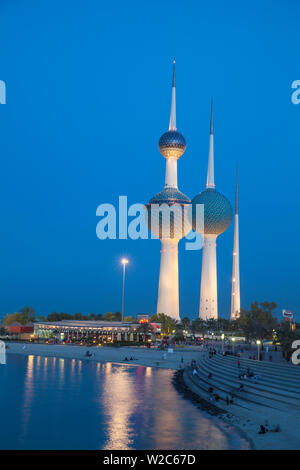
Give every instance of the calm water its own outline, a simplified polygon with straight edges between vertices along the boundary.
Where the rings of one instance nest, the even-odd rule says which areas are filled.
[[[192,403],[180,397],[171,383],[173,371],[124,366],[68,359],[48,358],[35,356],[8,355],[8,365],[0,365],[0,449],[213,449],[246,448],[247,444],[215,419],[206,418]]]

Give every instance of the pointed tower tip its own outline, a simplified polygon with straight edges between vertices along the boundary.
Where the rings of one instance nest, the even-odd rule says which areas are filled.
[[[206,188],[209,189],[215,189],[214,176],[214,157],[213,138],[214,140],[213,133],[213,101],[211,98],[211,112],[210,129],[209,150],[208,166],[207,175],[207,179]]]
[[[172,87],[175,87],[176,86],[175,79],[175,64],[176,62],[174,57],[173,64],[173,74]]]
[[[213,134],[213,98],[211,98],[211,114],[210,129],[210,134]]]
[[[169,130],[176,130],[176,92],[175,73],[175,59],[174,57],[173,64],[173,69],[172,88],[172,92],[171,109],[169,125]]]
[[[238,168],[237,166],[236,177],[236,194],[235,209],[235,214],[238,214]]]

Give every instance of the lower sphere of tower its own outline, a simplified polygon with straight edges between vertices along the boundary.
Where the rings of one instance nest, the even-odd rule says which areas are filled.
[[[196,224],[196,204],[203,204],[204,208],[204,234],[212,234],[218,235],[224,232],[230,225],[233,215],[232,207],[228,199],[221,193],[212,189],[206,189],[206,190],[195,196],[192,201],[192,225],[194,230],[201,233],[200,227]]]
[[[190,218],[188,216],[188,209],[191,203],[190,199],[176,188],[166,188],[154,196],[147,205],[147,220],[148,226],[153,235],[161,239],[165,239],[169,238],[174,239],[180,239],[190,232],[191,228]]]

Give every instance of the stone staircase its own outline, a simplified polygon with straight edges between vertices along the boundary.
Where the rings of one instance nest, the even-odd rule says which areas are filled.
[[[243,425],[252,429],[253,434],[257,434],[260,425],[267,419],[271,426],[279,424],[284,431],[291,448],[300,448],[299,426],[300,420],[300,367],[274,363],[263,362],[241,358],[239,358],[241,365],[237,365],[238,358],[233,356],[223,356],[217,353],[211,357],[206,353],[202,353],[198,359],[197,364],[199,366],[197,375],[193,375],[191,367],[186,368],[184,372],[184,378],[186,385],[203,399],[209,402],[210,395],[208,391],[209,387],[213,387],[213,393],[217,393],[220,398],[214,405],[224,411],[224,416],[239,417],[235,424],[242,428],[239,421],[243,421]],[[239,379],[240,372],[248,368],[259,376],[258,381],[252,378],[244,379]],[[229,393],[233,396],[234,403],[227,406],[226,397]],[[277,436],[273,433],[269,433],[273,435],[262,441],[264,445],[269,439],[269,445],[272,446],[270,439]],[[239,390],[240,383],[244,385],[244,391]],[[277,433],[279,437],[284,433]],[[211,378],[207,377],[212,374]]]

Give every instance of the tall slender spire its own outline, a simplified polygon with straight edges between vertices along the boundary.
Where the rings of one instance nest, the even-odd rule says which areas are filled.
[[[236,178],[236,193],[235,208],[235,213],[237,216],[238,212],[238,169],[237,167]]]
[[[175,72],[175,59],[174,57],[173,66],[173,71],[172,88],[172,92],[171,109],[169,126],[169,130],[176,130],[176,91]]]
[[[215,188],[214,177],[214,146],[213,125],[213,99],[211,99],[211,114],[210,129],[209,150],[208,166],[207,175],[207,181],[206,188],[214,189]]]
[[[210,129],[210,133],[212,136],[213,132],[213,98],[211,98],[211,114]]]
[[[234,320],[238,318],[240,314],[240,278],[239,255],[239,226],[238,203],[238,170],[237,168],[236,179],[236,195],[235,212],[234,235],[233,259],[232,280],[231,310],[231,320]]]

